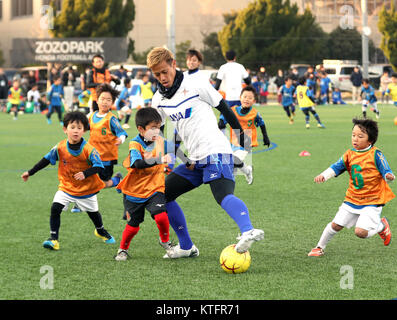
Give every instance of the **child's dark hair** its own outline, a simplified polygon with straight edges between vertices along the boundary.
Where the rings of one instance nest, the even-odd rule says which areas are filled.
[[[397,78],[397,73],[393,72],[391,76],[391,77],[396,78]]]
[[[229,61],[234,60],[236,58],[236,54],[235,51],[231,50],[229,51],[227,51],[225,55],[226,59]]]
[[[306,77],[303,76],[299,78],[298,83],[301,85],[305,85],[306,81]]]
[[[92,58],[92,62],[93,62],[95,58],[99,58],[104,61],[104,57],[100,54],[95,54]]]
[[[190,57],[196,56],[199,61],[202,62],[203,62],[203,56],[198,50],[192,49],[190,49],[187,51],[187,55],[188,59]]]
[[[152,122],[158,123],[162,123],[162,119],[160,114],[159,114],[157,110],[151,107],[145,107],[138,110],[135,116],[135,119],[136,127],[140,126],[144,128],[149,124]]]
[[[84,130],[87,131],[89,130],[89,122],[87,116],[83,113],[79,111],[71,111],[73,112],[69,112],[64,115],[63,124],[63,125],[65,128],[67,127],[69,123],[75,122],[79,122],[84,126]]]
[[[108,92],[110,93],[112,97],[112,101],[114,102],[118,96],[120,92],[112,87],[111,85],[107,83],[102,83],[104,84],[100,84],[96,89],[98,99],[103,92]]]
[[[369,83],[369,79],[368,78],[364,78],[362,81],[362,83],[370,84]]]
[[[355,127],[354,126],[358,126],[363,132],[367,133],[368,137],[368,141],[373,145],[376,143],[378,136],[378,126],[377,122],[371,119],[361,119],[355,118],[351,121],[353,122],[353,128]]]
[[[246,85],[248,86],[245,86],[242,90],[240,94],[240,97],[243,93],[243,92],[247,91],[252,92],[254,96],[256,101],[257,101],[257,92],[255,88],[251,85]]]
[[[126,77],[127,78],[124,78],[123,82],[125,87],[126,86],[131,82],[131,79],[128,77]]]

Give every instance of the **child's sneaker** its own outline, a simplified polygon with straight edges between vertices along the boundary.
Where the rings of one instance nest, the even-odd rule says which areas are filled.
[[[104,234],[99,234],[96,228],[94,232],[94,233],[97,237],[102,239],[105,243],[110,244],[114,244],[116,242],[115,239],[104,229],[100,232]]]
[[[306,129],[310,129],[310,124],[306,124]]]
[[[325,127],[322,123],[318,123],[317,126],[318,128],[322,128],[325,129]]]
[[[294,122],[294,119],[292,118],[290,118],[289,123],[291,126]]]
[[[314,248],[308,253],[308,256],[315,256],[315,257],[324,255],[324,252],[322,248],[318,247]]]
[[[55,250],[59,250],[60,246],[59,247],[59,242],[60,241],[56,240],[49,238],[49,239],[43,242],[43,247],[48,249]]]
[[[392,235],[389,222],[388,222],[387,218],[383,217],[381,220],[385,227],[384,228],[381,232],[378,233],[384,242],[384,245],[387,246],[391,243],[392,237]]]
[[[176,245],[171,242],[173,241],[163,242],[162,243],[161,238],[159,238],[159,243],[167,252],[167,250],[171,250],[173,246],[174,247]]]
[[[125,261],[129,258],[128,251],[123,249],[118,249],[117,255],[113,258],[117,261]]]
[[[52,123],[51,119],[48,119],[47,117],[47,122],[48,124],[52,124]]]
[[[246,166],[245,167],[245,171],[243,171],[245,178],[248,184],[251,185],[253,182],[253,167],[248,165]]]
[[[259,241],[264,239],[264,231],[260,229],[252,229],[250,230],[245,232],[240,236],[236,239],[240,241],[236,244],[235,249],[238,253],[243,253],[249,250],[249,249],[253,243],[254,242]]]

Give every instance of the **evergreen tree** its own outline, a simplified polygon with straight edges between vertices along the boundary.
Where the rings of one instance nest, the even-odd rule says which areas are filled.
[[[304,62],[313,64],[321,62],[325,52],[327,52],[326,43],[326,34],[316,22],[314,17],[307,9],[303,14],[299,14],[297,4],[291,5],[289,0],[256,0],[235,15],[231,14],[227,18],[227,23],[218,34],[223,53],[229,50],[234,50],[237,54],[238,60],[248,68],[257,69],[261,66],[266,65],[268,72],[273,73],[280,68],[287,69],[292,62]]]
[[[362,37],[360,33],[355,29],[344,29],[338,26],[329,34],[328,38],[328,42],[327,46],[329,50],[328,55],[323,58],[327,59],[332,59],[353,60],[362,61]],[[375,46],[372,40],[369,40],[369,56],[372,57],[375,52]]]
[[[217,69],[218,68],[225,62],[225,59],[222,53],[222,50],[219,42],[217,33],[216,32],[212,32],[207,35],[204,35],[203,43],[204,47],[203,48],[202,53],[204,57],[203,65],[208,66],[210,66]]]
[[[394,1],[392,1],[391,8],[387,11],[384,5],[379,15],[378,28],[382,35],[381,46],[380,46],[384,54],[389,61],[392,66],[394,71],[397,71],[397,13],[395,9]]]
[[[133,27],[133,21],[135,18],[135,6],[133,0],[64,0],[62,6],[62,11],[54,18],[54,27],[51,31],[52,35],[57,38],[80,37],[127,37],[128,33]],[[133,40],[129,38],[129,54],[132,54],[134,47]],[[55,12],[55,5],[52,0],[51,4]]]

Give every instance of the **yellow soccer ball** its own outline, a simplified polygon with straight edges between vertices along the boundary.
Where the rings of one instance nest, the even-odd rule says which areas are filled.
[[[220,256],[220,263],[221,267],[225,272],[234,274],[246,272],[250,266],[251,262],[251,257],[249,251],[242,253],[238,253],[235,249],[236,244],[232,244],[223,249]]]

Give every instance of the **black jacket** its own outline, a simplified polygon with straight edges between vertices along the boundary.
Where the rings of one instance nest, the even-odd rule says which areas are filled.
[[[355,72],[353,71],[350,77],[351,83],[352,81],[353,86],[357,87],[361,86],[363,78],[361,72]]]

